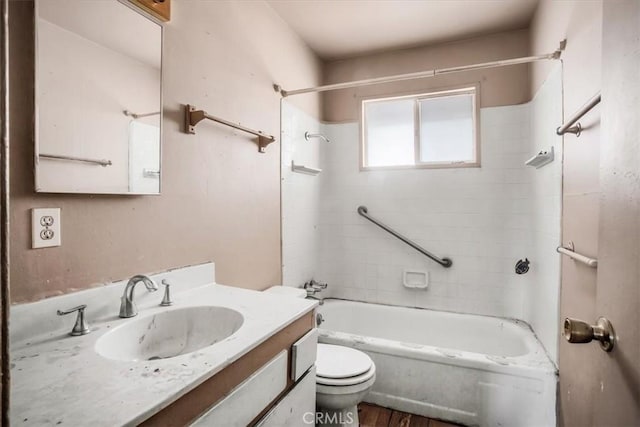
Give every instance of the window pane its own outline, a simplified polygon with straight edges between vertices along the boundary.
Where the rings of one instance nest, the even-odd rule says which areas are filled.
[[[366,131],[365,165],[370,167],[381,166],[413,165],[415,161],[414,156],[415,135],[414,130],[414,99],[402,99],[390,101],[364,102]]]
[[[475,161],[475,146],[473,117],[474,113],[473,102],[473,95],[469,94],[432,98],[420,100],[420,162],[445,162],[464,161],[471,162]]]

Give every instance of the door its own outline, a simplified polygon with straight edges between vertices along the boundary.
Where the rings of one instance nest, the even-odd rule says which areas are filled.
[[[617,337],[614,349],[609,353],[598,351],[595,366],[585,366],[584,375],[594,375],[596,380],[592,409],[593,424],[597,426],[640,426],[640,130],[640,0],[608,0],[603,3],[603,26],[601,140],[600,172],[601,194],[599,228],[598,269],[596,299],[596,315],[606,317],[611,321]]]

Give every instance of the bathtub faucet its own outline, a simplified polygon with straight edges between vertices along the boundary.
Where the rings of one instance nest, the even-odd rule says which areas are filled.
[[[314,299],[319,301],[321,306],[323,303],[323,299],[315,296],[315,294],[322,291],[322,290],[327,288],[327,283],[318,282],[313,279],[309,280],[311,281],[305,283],[303,286],[307,294],[306,298]]]
[[[312,293],[318,292],[328,287],[328,284],[319,282],[313,279],[309,280],[311,281],[305,283],[304,285],[304,289],[307,290],[312,289],[316,291]]]
[[[306,299],[310,299],[317,300],[319,303],[319,305],[323,305],[324,303],[324,302],[323,298],[317,297],[314,295],[309,295],[309,293],[306,297]]]

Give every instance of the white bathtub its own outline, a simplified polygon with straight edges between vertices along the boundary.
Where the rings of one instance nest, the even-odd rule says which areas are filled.
[[[320,342],[343,345],[360,349],[370,355],[377,367],[377,380],[366,401],[386,407],[468,425],[517,427],[524,426],[540,427],[555,426],[557,370],[528,325],[523,322],[491,317],[329,299],[318,309],[324,320],[320,327]]]

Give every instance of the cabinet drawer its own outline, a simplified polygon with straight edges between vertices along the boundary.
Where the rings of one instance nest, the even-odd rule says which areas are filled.
[[[256,425],[256,427],[298,427],[306,425],[314,426],[316,394],[315,367],[312,367],[302,378],[291,391],[278,402]]]
[[[199,427],[222,426],[232,426],[245,427],[267,407],[287,386],[287,350],[282,350],[279,354],[231,391],[229,395],[217,403],[204,414],[194,421],[191,425]]]
[[[293,381],[297,382],[311,366],[315,364],[317,353],[317,346],[318,332],[316,328],[314,328],[292,345],[291,374]]]

